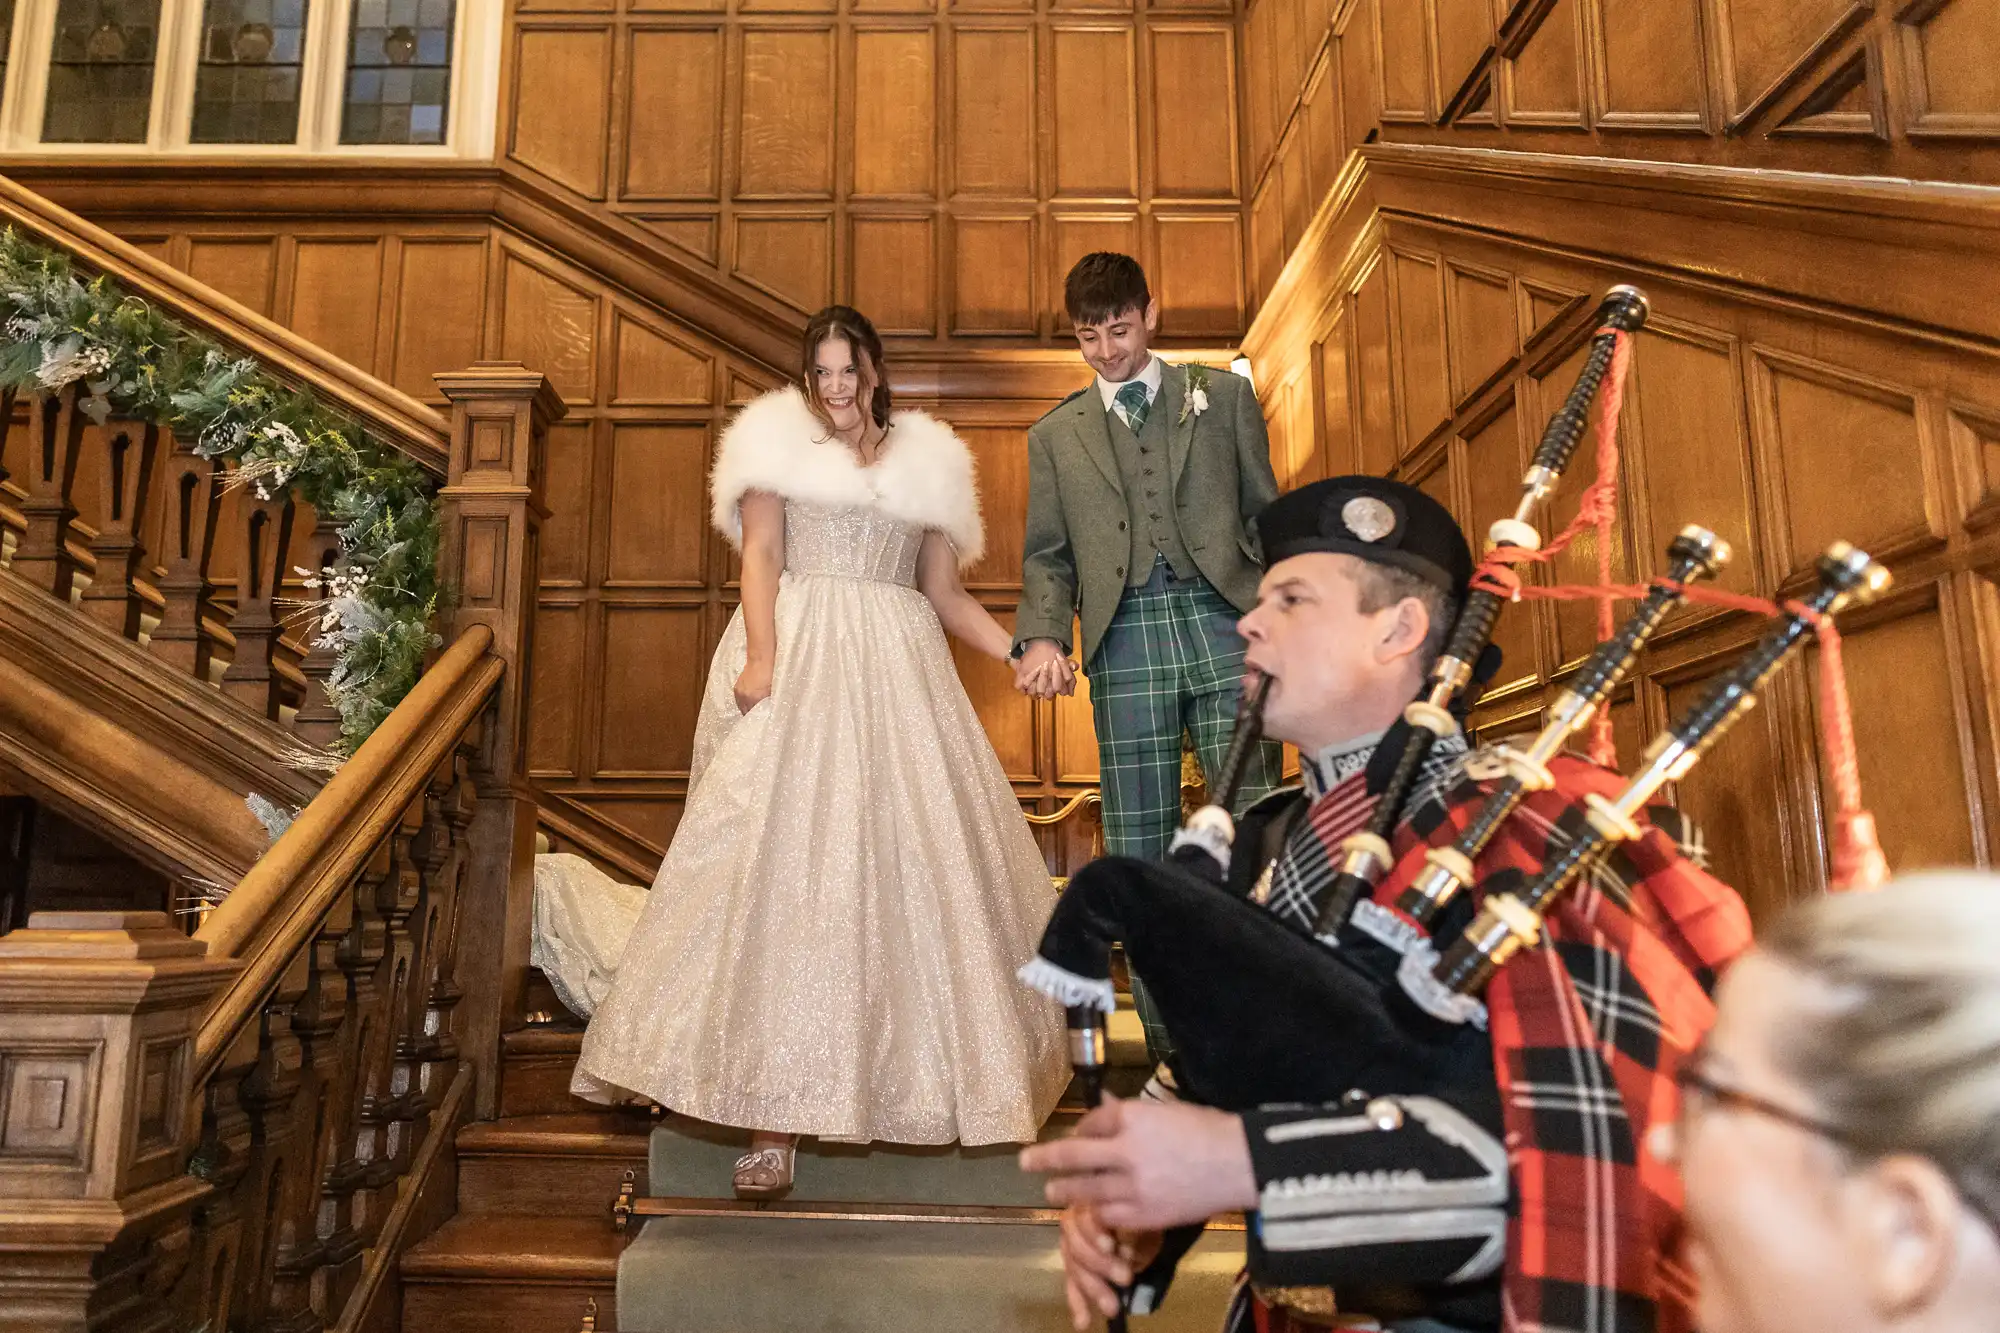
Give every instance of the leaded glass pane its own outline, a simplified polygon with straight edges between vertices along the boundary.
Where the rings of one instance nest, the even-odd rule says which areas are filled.
[[[298,135],[301,78],[308,0],[207,0],[204,12],[191,135],[195,143],[294,143]]]
[[[345,144],[441,144],[445,142],[456,0],[355,0],[340,141]]]
[[[60,0],[49,73],[43,135],[44,142],[93,143],[137,143],[147,139],[161,0]]]

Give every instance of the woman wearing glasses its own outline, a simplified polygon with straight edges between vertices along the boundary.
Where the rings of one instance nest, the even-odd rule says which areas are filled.
[[[1701,1051],[1681,1069],[1682,1115],[1670,1148],[1684,1176],[1690,1256],[1699,1280],[1699,1327],[1706,1333],[1957,1333],[2000,1328],[2000,876],[1960,872],[1909,877],[1879,892],[1819,899],[1788,914],[1724,975],[1717,1022]]]

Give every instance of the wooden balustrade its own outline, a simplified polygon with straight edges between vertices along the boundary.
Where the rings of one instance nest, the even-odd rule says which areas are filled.
[[[441,619],[451,646],[188,939],[160,914],[40,916],[0,941],[0,1329],[300,1330],[381,1326],[398,1252],[451,1208],[450,1190],[426,1191],[461,1119],[493,1104],[501,1030],[519,1024],[531,903],[534,808],[523,756],[546,426],[564,411],[544,377],[515,364],[482,363],[438,381],[454,407],[450,421],[0,177],[0,217],[339,408],[440,479],[441,583],[458,595]],[[91,422],[74,387],[0,397],[0,576],[16,619],[48,627],[83,617],[315,744],[339,734],[324,688],[337,659],[282,613],[291,569],[333,563],[339,537],[298,495],[257,496],[164,427],[136,421]],[[227,708],[203,715],[226,731],[246,720]],[[103,660],[124,651],[93,634]]]
[[[230,467],[200,457],[165,428],[132,419],[93,423],[77,407],[77,387],[30,397],[20,419],[5,417],[0,459],[23,495],[11,512],[0,489],[0,523],[17,531],[12,570],[62,600],[76,600],[83,614],[198,678],[209,681],[222,662],[221,689],[253,711],[276,721],[317,703],[306,738],[322,744],[339,736],[322,688],[315,699],[304,665],[317,632],[314,619],[286,616],[284,600],[301,595],[293,565],[322,561],[338,541],[320,534],[310,506],[288,491],[263,499],[249,487],[229,485]],[[323,683],[333,663],[323,654],[313,665]]]
[[[357,1326],[384,1288],[394,1257],[421,1217],[423,1185],[469,1106],[474,1079],[459,1040],[458,930],[479,890],[470,878],[479,794],[472,776],[504,666],[484,625],[467,629],[189,941],[158,914],[40,914],[0,944],[0,1171],[0,1329],[314,1329]]]

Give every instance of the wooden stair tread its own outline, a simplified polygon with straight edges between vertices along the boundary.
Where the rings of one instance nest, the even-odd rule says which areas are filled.
[[[460,1157],[520,1155],[610,1156],[644,1158],[653,1124],[643,1112],[625,1112],[605,1110],[509,1116],[499,1120],[473,1123],[461,1131],[456,1140]]]
[[[610,1282],[615,1278],[618,1258],[627,1239],[616,1231],[608,1216],[568,1217],[526,1213],[474,1213],[455,1216],[404,1255],[400,1268],[405,1282]]]

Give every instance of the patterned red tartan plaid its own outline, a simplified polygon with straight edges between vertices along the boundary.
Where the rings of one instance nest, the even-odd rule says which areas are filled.
[[[1503,1286],[1504,1326],[1513,1333],[1680,1333],[1691,1328],[1691,1283],[1678,1257],[1682,1196],[1675,1171],[1645,1149],[1649,1132],[1678,1115],[1675,1071],[1714,1021],[1710,991],[1717,973],[1751,943],[1749,917],[1740,898],[1690,859],[1700,842],[1673,811],[1651,811],[1642,838],[1617,850],[1550,915],[1542,945],[1520,955],[1497,975],[1485,994],[1517,1195]],[[1550,833],[1589,791],[1615,797],[1624,778],[1570,756],[1553,763],[1556,786],[1530,796],[1478,861],[1479,881],[1492,891],[1518,885],[1541,866]],[[1419,872],[1425,848],[1453,841],[1479,804],[1456,792],[1421,833],[1408,821],[1398,835],[1398,864],[1376,892],[1384,907]]]

